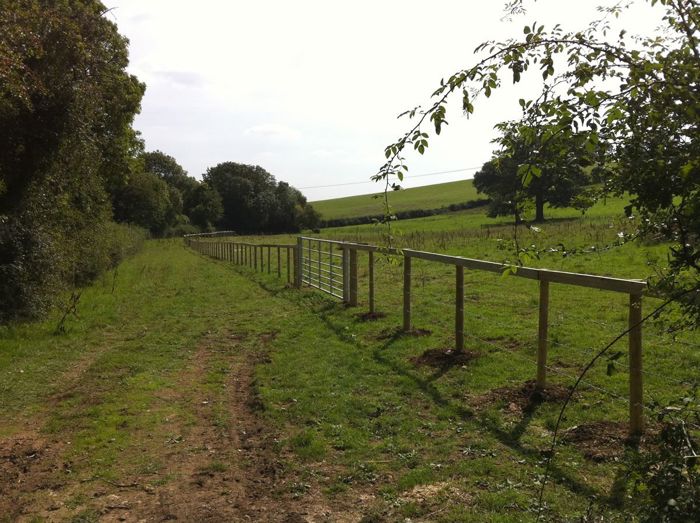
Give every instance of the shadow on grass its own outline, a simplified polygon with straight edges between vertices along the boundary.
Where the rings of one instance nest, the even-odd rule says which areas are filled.
[[[523,416],[511,431],[505,430],[498,422],[487,416],[479,415],[472,410],[446,398],[434,384],[453,367],[449,366],[440,367],[428,377],[424,377],[412,367],[393,360],[386,355],[386,351],[398,341],[414,334],[396,329],[384,338],[381,346],[372,350],[372,356],[375,361],[395,374],[407,378],[436,405],[449,411],[461,420],[475,422],[485,429],[501,443],[532,463],[541,466],[547,451],[525,447],[520,440],[537,413],[543,402],[533,400],[523,411]],[[348,333],[345,326],[334,321],[334,315],[346,308],[342,303],[317,293],[301,293],[288,286],[273,285],[258,278],[254,278],[255,282],[268,293],[285,299],[299,306],[305,307],[317,314],[322,323],[341,340],[359,349],[368,348],[360,340]],[[619,508],[621,492],[624,492],[625,477],[619,471],[612,489],[607,495],[584,483],[554,463],[550,468],[550,476],[557,483],[563,485],[574,493],[596,499],[607,506]]]
[[[539,405],[535,405],[524,414],[523,418],[512,431],[506,431],[493,420],[486,416],[479,416],[473,411],[445,398],[432,382],[447,371],[442,369],[430,377],[425,378],[386,357],[383,353],[402,336],[395,336],[372,353],[375,361],[389,368],[397,374],[412,380],[420,390],[424,392],[435,404],[448,409],[464,421],[475,421],[485,428],[501,443],[522,456],[538,463],[546,457],[544,453],[536,449],[528,448],[522,445],[520,438],[534,417]],[[550,469],[550,476],[560,483],[567,486],[572,492],[590,497],[594,496],[609,505],[613,505],[612,500],[607,497],[599,498],[601,493],[577,479],[556,465],[552,465]]]

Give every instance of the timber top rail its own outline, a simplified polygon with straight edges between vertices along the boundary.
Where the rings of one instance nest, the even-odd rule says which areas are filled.
[[[647,283],[643,280],[633,279],[626,279],[581,273],[576,273],[546,269],[531,268],[457,256],[407,249],[401,249],[375,246],[367,244],[337,241],[333,240],[323,240],[327,243],[334,243],[347,248],[363,251],[384,253],[391,255],[401,255],[419,259],[463,267],[469,269],[500,273],[510,270],[514,271],[510,275],[541,281],[566,284],[629,294],[643,294],[647,287]],[[318,240],[318,238],[301,237],[305,240]]]

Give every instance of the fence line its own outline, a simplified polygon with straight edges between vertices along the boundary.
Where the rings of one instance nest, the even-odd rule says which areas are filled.
[[[547,365],[548,349],[552,342],[548,339],[549,323],[549,302],[550,284],[570,285],[628,294],[629,298],[628,312],[629,394],[629,431],[632,436],[641,435],[644,431],[642,344],[642,298],[647,289],[645,281],[527,267],[516,267],[505,264],[457,256],[407,249],[387,248],[365,244],[299,236],[296,245],[276,244],[258,244],[246,242],[207,240],[187,235],[184,240],[188,246],[203,254],[253,268],[258,271],[272,274],[272,252],[276,251],[276,273],[281,279],[281,251],[286,249],[286,281],[298,288],[305,284],[343,300],[348,306],[358,306],[358,253],[367,252],[368,258],[369,313],[375,313],[375,285],[374,254],[378,252],[386,255],[402,257],[403,263],[403,331],[412,331],[412,258],[455,266],[455,317],[454,326],[455,352],[464,350],[464,269],[504,274],[539,281],[539,307],[537,340],[536,385],[541,391],[547,384],[547,372],[553,369]]]

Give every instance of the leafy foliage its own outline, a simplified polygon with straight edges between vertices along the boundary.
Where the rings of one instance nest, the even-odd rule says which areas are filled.
[[[676,522],[700,520],[700,470],[698,466],[700,457],[697,453],[698,443],[692,436],[692,427],[698,427],[700,423],[700,411],[696,396],[692,395],[685,398],[676,405],[672,405],[659,411],[658,421],[663,425],[652,450],[634,458],[631,463],[631,470],[636,504],[635,509],[642,522]]]
[[[404,154],[411,147],[423,155],[429,144],[428,124],[438,135],[446,122],[446,106],[454,94],[460,98],[464,114],[472,115],[477,99],[487,98],[506,81],[519,82],[523,75],[538,71],[542,80],[541,94],[531,100],[520,99],[523,115],[519,129],[535,136],[577,135],[585,130],[583,148],[601,160],[598,165],[615,165],[604,181],[606,188],[618,194],[627,193],[633,198],[629,213],[636,212],[641,218],[641,233],[673,242],[668,268],[664,268],[660,287],[675,292],[696,289],[683,295],[686,311],[696,324],[700,321],[700,175],[698,132],[700,104],[700,50],[698,32],[700,28],[700,3],[696,0],[648,0],[649,8],[660,14],[663,33],[658,36],[630,36],[623,28],[612,42],[608,37],[612,19],[621,17],[634,2],[623,2],[600,8],[601,17],[580,31],[566,32],[558,25],[549,29],[535,23],[524,27],[522,37],[500,42],[486,41],[475,50],[482,57],[472,66],[456,72],[441,82],[433,94],[434,102],[426,108],[417,107],[402,114],[417,121],[402,137],[385,148],[386,161],[372,179],[384,181],[389,188],[393,179],[401,180],[407,169]],[[525,186],[530,176],[534,181],[542,172],[540,149],[532,148],[526,158],[517,160]],[[517,15],[524,10],[524,1],[516,0],[508,4],[509,15]],[[512,157],[516,151],[512,145],[506,147]]]
[[[223,206],[223,215],[219,223],[222,228],[245,232],[291,232],[306,228],[315,228],[318,224],[320,217],[299,191],[285,182],[277,182],[274,176],[261,167],[229,162],[224,162],[208,169],[203,180],[220,195]]]
[[[138,150],[140,143],[131,125],[144,91],[144,85],[127,72],[127,42],[103,15],[107,11],[101,2],[90,0],[79,1],[9,0],[0,4],[0,79],[0,128],[7,131],[0,134],[0,273],[4,274],[0,281],[0,321],[35,316],[43,312],[60,288],[89,281],[114,262],[112,241],[132,242],[110,225],[111,211],[109,192],[123,185],[131,173],[133,152]]]
[[[516,122],[506,122],[497,126],[502,135],[495,141],[501,145],[501,150],[497,151],[494,159],[486,163],[474,176],[474,185],[478,191],[487,194],[491,200],[489,216],[514,215],[517,223],[521,221],[527,203],[534,203],[536,223],[544,221],[544,210],[546,203],[553,207],[574,207],[584,210],[593,203],[592,198],[586,198],[586,188],[592,181],[591,176],[583,169],[593,163],[584,146],[587,138],[585,133],[556,132],[551,129],[534,129]]]

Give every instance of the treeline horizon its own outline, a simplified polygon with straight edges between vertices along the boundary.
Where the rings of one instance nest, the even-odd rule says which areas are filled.
[[[288,233],[317,227],[320,219],[319,215],[301,192],[284,181],[279,181],[262,167],[228,161],[209,167],[199,180],[188,174],[173,157],[161,151],[143,151],[138,158],[141,170],[114,196],[113,204],[115,220],[146,228],[154,237],[171,237],[225,229],[247,234],[260,233]]]
[[[188,175],[172,157],[159,151],[148,152],[133,124],[147,86],[128,72],[128,40],[119,33],[116,25],[103,15],[109,11],[101,1],[59,2],[44,0],[7,0],[0,3],[0,57],[0,159],[0,324],[39,318],[60,302],[66,291],[86,285],[140,248],[146,236],[170,236],[225,227],[246,232],[290,232],[316,223],[318,216],[300,192],[259,167],[227,162],[208,169],[201,182]],[[240,218],[255,209],[253,219]],[[80,298],[77,290],[69,304]]]

